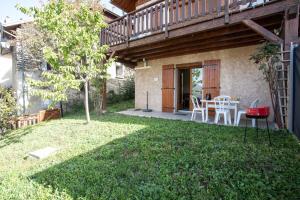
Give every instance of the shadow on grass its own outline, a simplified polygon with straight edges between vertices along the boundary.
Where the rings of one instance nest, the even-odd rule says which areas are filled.
[[[99,199],[230,199],[267,199],[271,197],[285,199],[292,199],[298,195],[297,188],[297,173],[299,176],[299,160],[295,160],[295,155],[300,152],[297,143],[289,137],[276,141],[281,144],[271,148],[267,145],[250,143],[246,145],[242,144],[241,129],[222,127],[221,131],[215,126],[208,131],[205,125],[193,123],[155,119],[150,120],[145,118],[128,117],[112,114],[96,119],[104,122],[125,123],[129,126],[135,124],[148,125],[145,128],[122,138],[114,140],[87,153],[78,156],[49,168],[34,175],[30,178],[41,184],[48,185],[59,191],[65,191],[74,198]]]
[[[21,142],[21,138],[31,133],[36,126],[28,126],[28,127],[17,130],[13,132],[14,131],[10,131],[5,134],[6,135],[0,136],[0,149],[12,144]]]

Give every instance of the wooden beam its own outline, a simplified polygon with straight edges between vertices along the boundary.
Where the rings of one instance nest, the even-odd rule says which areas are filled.
[[[284,46],[285,50],[289,50],[291,42],[295,42],[298,41],[299,29],[299,5],[297,6],[291,7],[287,9],[285,13],[284,28],[284,41],[285,45]]]
[[[275,43],[282,44],[283,42],[283,40],[276,35],[265,28],[258,24],[252,20],[248,19],[249,20],[244,20],[242,21],[244,25],[248,26],[250,28],[254,31],[262,36],[266,39],[270,41]]]
[[[227,42],[227,41],[231,41],[233,40],[238,41],[242,40],[246,42],[247,40],[255,38],[263,39],[255,33],[247,32],[249,33],[243,34],[237,34],[230,36],[226,36],[215,38],[200,40],[195,40],[194,42],[183,44],[175,44],[169,47],[165,46],[167,47],[157,50],[150,50],[146,52],[136,53],[132,55],[132,58],[143,57],[148,56],[152,54],[158,54],[172,51],[176,51],[181,52],[182,49],[187,49],[195,47],[200,46],[203,48],[204,48],[213,44]]]
[[[225,24],[228,24],[230,20],[229,11],[229,0],[225,0],[225,9],[224,7],[225,11]]]
[[[15,38],[16,38],[16,35],[13,34],[3,29],[3,32]]]
[[[233,33],[229,35],[224,35],[216,36],[212,38],[203,39],[200,37],[201,38],[194,37],[194,40],[187,42],[182,43],[180,38],[177,42],[175,42],[170,45],[166,45],[163,47],[159,48],[149,49],[145,51],[141,51],[133,53],[127,55],[131,57],[138,57],[146,55],[148,55],[156,53],[162,53],[168,51],[176,50],[181,51],[181,49],[186,48],[191,48],[195,46],[199,46],[200,45],[204,47],[213,43],[219,42],[220,43],[236,39],[240,39],[246,41],[256,36],[259,36],[262,40],[262,37],[256,33],[255,33],[248,29],[248,30],[241,32]],[[268,28],[275,28],[278,26],[270,25],[272,26],[268,26]]]
[[[118,55],[116,61],[121,63],[125,65],[127,67],[131,68],[135,68],[137,66],[137,62],[135,61],[130,60],[126,60],[118,58]]]
[[[188,68],[202,66],[202,62],[195,62],[191,63],[187,63],[181,64],[176,64],[176,68]]]
[[[203,46],[200,45],[192,47],[193,48],[187,47],[186,48],[179,50],[181,51],[177,50],[167,51],[168,52],[154,54],[143,57],[137,58],[138,59],[146,58],[147,59],[151,59],[162,58],[172,56],[179,56],[189,54],[202,52],[206,52],[212,49],[217,50],[222,47],[227,46],[231,47],[232,46],[236,47],[243,46],[244,46],[245,42],[247,45],[248,43],[255,44],[259,44],[261,40],[261,37],[252,37],[252,38],[246,41],[241,40],[239,39],[228,41],[227,41],[220,43],[219,42],[213,43],[209,45]]]
[[[119,51],[119,54],[126,55],[124,56],[142,52],[151,50],[151,51],[159,49],[164,48],[171,45],[184,43],[195,42],[195,40],[200,40],[213,38],[225,36],[231,36],[232,34],[241,33],[241,34],[246,31],[250,31],[250,29],[246,26],[242,24],[236,24],[238,25],[231,26],[227,26],[217,30],[213,30],[191,35],[187,35],[178,39],[179,38],[165,40],[162,42],[155,43],[150,45],[145,45],[133,48],[125,49],[121,51]],[[281,26],[281,22],[282,14],[278,15],[261,20],[257,20],[256,22],[267,28],[271,27],[271,28],[275,26],[276,25]]]
[[[116,51],[113,51],[110,56],[109,59],[112,59],[115,55]]]
[[[234,48],[242,47],[246,46],[255,45],[261,43],[258,41],[250,41],[246,42],[242,42],[238,44],[227,44],[214,47],[203,49],[192,49],[184,51],[182,51],[179,55],[178,52],[169,52],[168,54],[164,54],[152,56],[147,58],[149,60],[164,58],[169,57],[181,56],[191,54],[201,53],[206,52],[220,50]]]

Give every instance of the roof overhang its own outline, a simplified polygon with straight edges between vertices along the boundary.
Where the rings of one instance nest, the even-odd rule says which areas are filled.
[[[33,19],[29,19],[25,20],[22,20],[9,22],[3,23],[2,24],[3,27],[9,29],[13,27],[17,27],[21,25],[26,23],[30,23],[33,22]]]
[[[109,10],[110,9],[103,8],[103,11],[104,15],[112,19],[116,19],[120,17],[119,15]]]
[[[134,11],[135,9],[136,4],[137,0],[111,0],[111,3],[119,8],[124,11],[128,13]]]

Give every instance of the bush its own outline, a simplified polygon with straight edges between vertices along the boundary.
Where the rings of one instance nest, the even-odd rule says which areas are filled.
[[[2,134],[11,128],[11,122],[10,124],[11,119],[15,116],[16,112],[16,101],[14,97],[13,98],[13,93],[11,89],[7,89],[3,87],[0,86],[0,111],[1,109],[0,116],[0,134]]]
[[[129,100],[134,99],[135,95],[135,86],[134,77],[130,77],[130,78],[126,80],[123,86],[121,86],[120,91],[120,95],[121,95],[123,100]]]
[[[123,85],[121,85],[119,90],[120,92],[121,93],[117,94],[112,90],[108,92],[108,103],[111,104],[120,103],[118,102],[130,100],[134,99],[135,95],[135,86],[134,77],[131,77],[126,80],[125,81]]]
[[[115,93],[113,90],[110,90],[108,93],[107,97],[108,101],[109,104],[113,104],[118,103],[122,100],[120,100],[120,95]]]

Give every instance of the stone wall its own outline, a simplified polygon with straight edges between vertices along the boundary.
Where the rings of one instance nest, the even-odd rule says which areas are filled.
[[[146,92],[149,91],[149,107],[154,110],[161,111],[162,107],[162,98],[161,94],[162,82],[162,65],[174,64],[178,64],[198,62],[206,60],[221,59],[221,75],[220,79],[221,85],[221,95],[226,95],[238,97],[241,99],[240,107],[248,107],[252,101],[258,98],[261,100],[261,104],[267,105],[271,107],[271,103],[268,86],[257,67],[249,59],[250,55],[256,50],[257,46],[247,46],[249,47],[236,48],[188,55],[151,60],[147,63],[152,68],[136,70],[135,79],[136,86],[135,89],[135,108],[145,108],[146,104]],[[144,63],[138,63],[138,67],[142,67]]]
[[[110,68],[108,72],[110,76],[109,77],[107,81],[107,93],[111,91],[114,91],[115,94],[119,94],[120,92],[120,88],[124,85],[127,80],[133,77],[134,77],[134,70],[130,68],[123,65],[124,75],[123,77],[118,77],[114,74],[116,74],[116,67],[114,63],[111,68]]]

